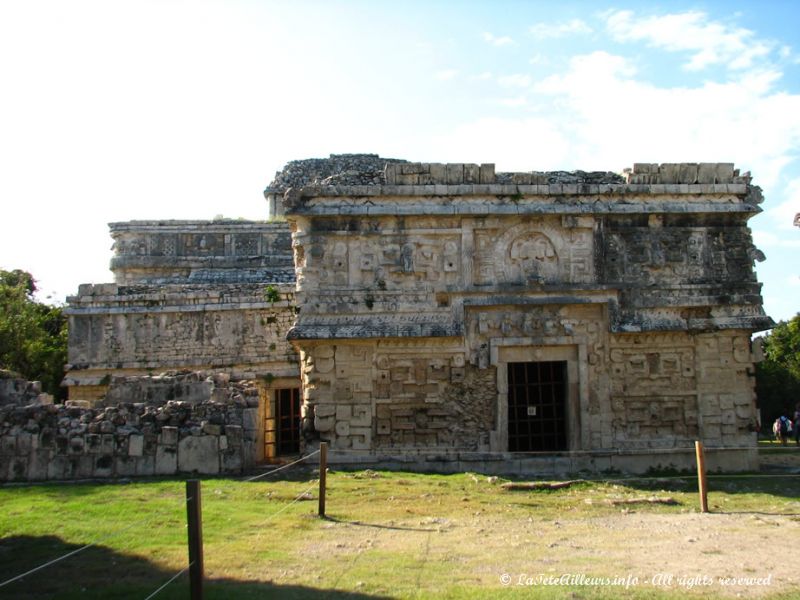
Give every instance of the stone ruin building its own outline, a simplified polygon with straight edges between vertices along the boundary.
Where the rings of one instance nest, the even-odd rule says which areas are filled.
[[[763,257],[753,245],[747,219],[760,212],[761,190],[729,163],[637,164],[623,172],[495,172],[494,165],[417,163],[368,155],[333,155],[329,158],[289,162],[265,191],[270,221],[137,221],[112,224],[114,284],[83,285],[69,301],[69,362],[66,382],[73,405],[107,406],[112,402],[145,400],[161,389],[161,404],[185,402],[175,379],[202,372],[197,381],[249,381],[257,391],[244,411],[244,456],[233,463],[239,467],[312,450],[322,441],[330,442],[332,463],[376,464],[425,469],[555,473],[616,470],[639,472],[661,467],[690,468],[695,439],[706,443],[710,468],[736,470],[757,468],[753,332],[769,328],[752,262]],[[214,448],[230,451],[223,434]],[[212,472],[229,470],[221,458]]]

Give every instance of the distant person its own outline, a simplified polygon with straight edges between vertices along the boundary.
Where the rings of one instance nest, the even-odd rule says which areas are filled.
[[[800,402],[798,402],[795,407],[795,410],[793,416],[793,423],[794,435],[795,441],[797,446],[800,446]]]
[[[788,437],[792,432],[792,422],[786,415],[789,411],[785,411],[775,422],[773,426],[773,430],[776,440],[780,441],[782,445],[786,445]]]

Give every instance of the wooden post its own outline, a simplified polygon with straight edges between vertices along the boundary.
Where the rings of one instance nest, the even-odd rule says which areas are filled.
[[[319,500],[318,515],[321,519],[325,517],[326,487],[327,461],[327,456],[328,446],[327,442],[320,442],[319,475]]]
[[[201,484],[199,480],[186,480],[186,489],[188,530],[188,538],[190,593],[191,600],[203,600],[203,579],[204,575],[202,531],[201,496]]]
[[[697,465],[698,485],[700,499],[701,511],[708,514],[707,482],[704,455],[704,451],[702,442],[696,440],[695,444]]]

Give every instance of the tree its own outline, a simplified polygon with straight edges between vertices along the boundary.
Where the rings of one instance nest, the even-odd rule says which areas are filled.
[[[64,368],[67,358],[67,323],[61,307],[41,303],[32,298],[36,290],[35,280],[30,273],[20,270],[6,271],[0,269],[0,368],[15,372],[27,379],[41,381],[44,390],[58,398],[63,398],[65,394],[60,385],[64,375]]]
[[[795,404],[800,401],[800,312],[788,321],[782,321],[762,338],[765,358],[757,367],[756,372],[757,392],[763,420],[762,426],[767,429],[781,413],[787,410],[793,412]]]

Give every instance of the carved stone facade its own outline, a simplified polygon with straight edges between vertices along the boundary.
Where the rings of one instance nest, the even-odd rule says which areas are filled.
[[[625,174],[566,172],[495,173],[493,165],[411,163],[367,154],[290,162],[265,192],[272,215],[284,215],[289,224],[237,222],[139,222],[112,224],[116,284],[84,287],[70,302],[70,394],[77,398],[100,398],[108,374],[135,374],[163,368],[212,369],[240,378],[266,378],[273,387],[301,384],[302,449],[312,449],[320,440],[331,442],[333,462],[379,462],[424,468],[544,471],[621,469],[640,472],[657,466],[688,467],[696,438],[707,443],[711,468],[748,469],[757,465],[753,431],[756,419],[750,334],[772,325],[763,312],[752,261],[764,258],[753,245],[746,221],[759,211],[760,190],[728,163],[637,165]]]
[[[308,179],[283,191],[284,210],[291,227],[297,277],[298,318],[288,337],[300,352],[304,410],[310,428],[345,456],[401,457],[428,451],[462,464],[483,455],[518,461],[519,436],[551,440],[543,447],[569,461],[566,468],[587,466],[587,457],[598,458],[590,467],[642,469],[658,465],[687,466],[694,441],[701,438],[709,447],[730,450],[714,454],[713,463],[723,468],[751,468],[757,463],[754,446],[756,418],[750,334],[772,324],[763,312],[752,260],[762,258],[753,245],[746,220],[759,211],[760,191],[729,164],[637,165],[624,177],[601,173],[494,173],[493,165],[445,165],[386,162],[381,186]],[[519,368],[530,375],[544,368],[559,373],[556,382],[539,375],[523,384],[512,380]],[[557,396],[557,420],[544,415],[554,407],[542,395]],[[538,439],[529,439],[521,447],[539,450]],[[522,393],[524,415],[511,397]],[[280,186],[273,186],[267,195],[279,195]]]

